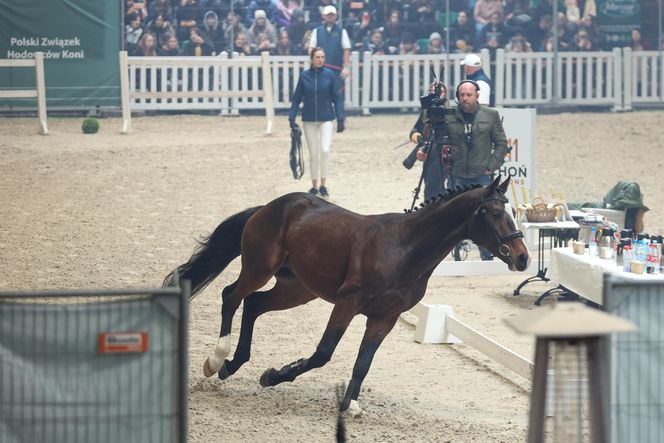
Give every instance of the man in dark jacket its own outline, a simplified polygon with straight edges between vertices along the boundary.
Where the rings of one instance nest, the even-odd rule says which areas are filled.
[[[478,84],[470,80],[466,80],[457,85],[456,96],[459,103],[456,113],[448,118],[448,128],[450,140],[453,166],[452,179],[453,186],[481,185],[486,186],[492,182],[494,172],[500,168],[505,160],[505,156],[510,150],[499,113],[495,110],[479,104],[480,88]],[[481,256],[483,260],[491,259],[491,252],[480,248]]]

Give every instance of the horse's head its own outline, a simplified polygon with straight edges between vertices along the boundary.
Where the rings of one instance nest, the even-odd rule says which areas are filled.
[[[499,176],[493,183],[482,189],[480,203],[472,218],[469,228],[469,236],[475,244],[479,245],[490,251],[508,265],[511,271],[522,271],[527,268],[530,260],[529,251],[521,231],[516,229],[514,215],[511,209],[507,210],[505,205],[509,202],[505,194],[510,182],[509,178],[502,183]]]

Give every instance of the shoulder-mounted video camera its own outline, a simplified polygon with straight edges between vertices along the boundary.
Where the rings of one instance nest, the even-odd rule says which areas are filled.
[[[428,118],[432,124],[446,123],[446,115],[453,115],[455,111],[446,107],[445,104],[446,98],[441,98],[441,93],[443,86],[442,82],[437,80],[432,66],[431,70],[434,81],[434,86],[432,92],[430,89],[429,93],[420,97],[420,103],[422,111],[427,111]],[[441,68],[439,79],[442,79],[444,68]]]

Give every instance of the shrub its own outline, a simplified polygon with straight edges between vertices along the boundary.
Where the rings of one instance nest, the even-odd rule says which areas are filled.
[[[88,134],[93,134],[98,132],[100,126],[98,120],[92,117],[88,117],[83,121],[82,125],[82,129],[83,133]]]

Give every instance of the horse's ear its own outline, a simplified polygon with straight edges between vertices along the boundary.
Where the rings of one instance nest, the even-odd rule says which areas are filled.
[[[485,188],[484,195],[489,195],[493,194],[496,190],[500,182],[501,177],[499,175],[492,183]]]
[[[511,178],[509,175],[506,180],[502,183],[499,185],[498,190],[504,195],[505,195],[509,186]]]

